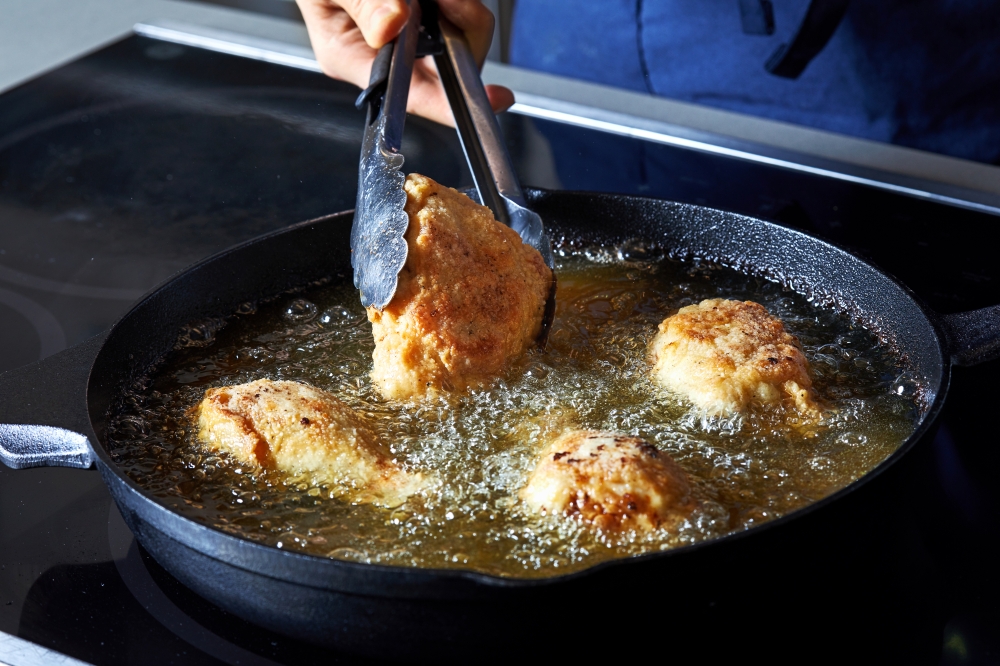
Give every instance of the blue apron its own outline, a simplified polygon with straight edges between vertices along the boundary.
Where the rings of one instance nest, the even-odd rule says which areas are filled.
[[[853,0],[827,43],[796,79],[775,76],[764,65],[782,43],[788,43],[805,17],[809,0],[776,0],[762,3],[773,26],[773,34],[748,33],[740,0],[516,0],[510,50],[513,65],[810,127],[1000,165],[1000,0]]]

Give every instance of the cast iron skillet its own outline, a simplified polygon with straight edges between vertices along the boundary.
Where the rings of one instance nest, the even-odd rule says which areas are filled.
[[[874,471],[834,495],[786,517],[722,539],[654,555],[612,562],[575,574],[536,580],[515,580],[453,570],[412,569],[351,563],[296,553],[254,543],[199,524],[158,504],[119,470],[106,451],[107,415],[124,391],[173,348],[183,326],[236,312],[240,306],[327,278],[350,280],[350,211],[302,223],[230,249],[189,268],[145,297],[108,332],[45,360],[0,376],[0,424],[0,451],[9,467],[96,465],[125,520],[142,546],[171,574],[216,605],[261,626],[314,643],[365,654],[433,658],[535,654],[538,649],[565,655],[571,647],[587,657],[640,636],[661,641],[702,641],[709,652],[717,631],[732,634],[738,626],[765,626],[757,615],[769,612],[785,624],[810,611],[809,596],[795,592],[804,585],[822,597],[824,608],[852,594],[850,584],[875,589],[873,599],[894,598],[895,588],[877,591],[887,574],[865,574],[878,542],[891,549],[898,539],[888,528],[910,474],[900,472],[931,429],[945,398],[952,364],[973,364],[1000,356],[1000,306],[942,317],[921,306],[904,286],[858,257],[809,235],[753,218],[692,205],[634,197],[587,193],[532,191],[529,200],[552,230],[553,236],[581,234],[610,242],[638,238],[658,244],[674,256],[705,258],[782,282],[828,306],[848,311],[898,349],[920,386],[923,405],[914,434]],[[728,599],[754,600],[743,618],[728,626],[717,624]],[[854,609],[851,616],[905,612],[909,602],[884,610]],[[618,639],[604,640],[608,630]]]

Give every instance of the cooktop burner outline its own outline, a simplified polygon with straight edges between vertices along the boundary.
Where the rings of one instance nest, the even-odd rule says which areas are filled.
[[[126,288],[104,287],[57,281],[29,274],[0,264],[0,281],[19,286],[27,287],[31,289],[62,295],[101,299],[126,301],[133,302],[144,294],[146,290]],[[56,351],[65,347],[63,343]]]
[[[65,332],[57,319],[48,309],[24,295],[0,287],[0,302],[18,313],[33,326],[38,337],[39,347],[39,359],[44,358],[65,348],[66,344]],[[0,279],[3,275],[1,265],[0,267]]]

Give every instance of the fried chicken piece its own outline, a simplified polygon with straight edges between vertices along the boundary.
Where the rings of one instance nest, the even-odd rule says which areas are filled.
[[[572,430],[559,437],[545,449],[519,496],[531,511],[542,514],[563,514],[590,524],[607,531],[628,530],[646,531],[679,523],[692,509],[691,487],[685,472],[666,454],[639,438],[615,433],[580,430]]]
[[[787,332],[780,320],[770,315],[764,307],[755,302],[720,299],[707,299],[696,305],[684,307],[661,323],[650,348],[654,380],[664,387],[684,396],[709,416],[727,416],[745,411],[751,403],[788,404],[805,416],[816,419],[820,413],[820,405],[813,390],[807,362],[796,338]]]
[[[353,502],[397,506],[422,486],[421,475],[405,473],[392,459],[391,455],[358,413],[334,396],[322,390],[298,382],[261,379],[247,384],[208,389],[197,409],[198,437],[209,449],[227,452],[244,464],[263,469],[279,469],[317,485],[326,484],[336,493]]]
[[[405,236],[409,250],[394,297],[382,312],[372,306],[367,310],[376,343],[372,379],[385,398],[404,399],[442,390],[459,391],[484,384],[500,375],[510,361],[524,353],[538,338],[553,276],[538,251],[524,243],[516,232],[495,220],[490,210],[462,194],[421,175],[410,174],[405,181],[409,225]]]

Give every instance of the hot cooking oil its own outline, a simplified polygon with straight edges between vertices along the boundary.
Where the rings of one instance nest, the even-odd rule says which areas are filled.
[[[321,287],[255,308],[245,307],[227,323],[220,319],[190,328],[144,389],[129,396],[109,427],[112,456],[130,477],[165,504],[187,516],[240,537],[286,549],[354,561],[418,567],[471,569],[502,576],[531,577],[578,570],[606,560],[673,548],[749,528],[805,506],[853,482],[891,454],[913,430],[917,414],[911,383],[896,358],[845,315],[811,305],[804,297],[770,282],[713,265],[675,261],[635,250],[634,244],[620,248],[578,247],[559,258],[558,308],[546,350],[529,353],[493,386],[461,396],[444,396],[413,402],[383,401],[368,379],[374,342],[365,314],[350,284]],[[262,378],[302,381],[329,391],[366,416],[402,465],[434,479],[432,490],[390,510],[333,499],[330,488],[314,487],[278,472],[260,472],[200,447],[189,411],[210,387],[246,382]],[[756,410],[740,418],[706,418],[650,381],[647,349],[660,321],[681,307],[714,296],[759,301],[802,341],[818,393],[830,407],[822,422],[812,427],[790,427],[785,412]],[[679,528],[643,533],[604,533],[561,517],[527,515],[516,497],[544,444],[568,427],[637,434],[670,455],[688,472],[696,489],[698,507]]]

